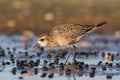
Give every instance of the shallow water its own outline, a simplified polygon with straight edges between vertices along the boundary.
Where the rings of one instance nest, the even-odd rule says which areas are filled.
[[[109,39],[111,38],[107,38],[105,37],[109,37],[105,35],[103,38],[103,36],[95,36],[91,36],[83,39],[83,41],[85,40],[89,41],[88,42],[84,44],[88,46],[86,46],[85,47],[81,40],[81,43],[79,44],[75,44],[78,46],[77,49],[78,52],[98,52],[97,56],[93,55],[90,55],[87,57],[84,55],[79,54],[77,57],[77,61],[79,62],[83,62],[91,67],[96,67],[96,71],[95,76],[96,77],[90,78],[89,73],[91,71],[90,69],[82,74],[82,76],[78,76],[76,73],[75,76],[76,80],[106,80],[106,75],[112,75],[112,80],[118,80],[120,77],[120,70],[118,69],[116,69],[115,65],[120,62],[120,56],[116,56],[117,52],[119,55],[120,40],[117,41],[119,41],[117,45],[113,40]],[[12,53],[14,55],[14,59],[16,60],[20,59],[20,60],[24,59],[23,60],[27,59],[29,62],[29,60],[33,60],[40,59],[40,65],[37,67],[40,69],[42,68],[44,64],[43,60],[48,60],[49,62],[47,63],[49,63],[53,62],[55,58],[54,56],[58,53],[57,50],[58,52],[61,48],[63,51],[67,48],[62,47],[59,49],[60,48],[55,49],[55,52],[57,53],[52,53],[52,57],[53,58],[49,59],[46,57],[48,53],[49,48],[46,48],[45,50],[40,57],[37,57],[36,54],[38,52],[42,52],[38,49],[34,49],[32,48],[36,42],[37,41],[37,37],[35,36],[31,36],[27,37],[22,35],[15,35],[10,37],[5,35],[1,35],[3,36],[0,36],[0,44],[1,48],[5,50],[6,57],[0,57],[0,62],[1,64],[4,60],[6,63],[6,61],[10,62],[10,54],[7,52],[11,51],[11,55]],[[17,70],[16,76],[11,73],[11,69],[16,66],[16,62],[13,64],[2,66],[0,68],[2,70],[0,73],[0,80],[35,80],[39,80],[43,79],[48,80],[75,80],[72,73],[70,76],[66,76],[64,73],[61,77],[58,72],[55,72],[54,77],[52,78],[48,78],[49,71],[45,78],[40,77],[40,76],[42,73],[41,69],[37,75],[34,75],[29,77],[22,74],[20,74],[20,70]],[[113,67],[111,69],[109,68],[108,67],[106,71],[102,71],[101,66],[98,67],[97,65],[99,61],[102,61],[102,65],[103,65],[107,62],[109,63],[113,63]],[[115,55],[114,61],[111,61],[111,59],[106,59],[102,57],[102,53],[104,52],[106,54],[110,53]],[[68,63],[72,63],[72,61],[74,54],[74,50],[72,47],[72,52],[73,52],[68,62]],[[24,52],[28,52],[29,57],[30,56],[33,55],[35,56],[33,58],[29,58],[24,56]],[[60,58],[59,63],[60,61],[60,63],[65,61],[65,58]],[[17,79],[22,76],[24,78],[22,79]],[[104,39],[107,40],[107,43],[104,42]],[[59,65],[54,66],[56,67],[57,70]],[[17,48],[16,49],[14,52],[13,48]],[[9,47],[11,49],[6,49]],[[95,41],[98,40],[99,39],[99,41]],[[33,71],[32,73],[34,74]],[[46,66],[48,66],[47,64]],[[19,53],[20,52],[22,53]],[[4,67],[6,68],[3,68]]]

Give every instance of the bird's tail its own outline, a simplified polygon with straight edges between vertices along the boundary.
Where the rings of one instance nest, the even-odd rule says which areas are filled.
[[[105,24],[108,22],[104,21],[99,23],[96,25],[96,27],[100,27],[105,25]]]

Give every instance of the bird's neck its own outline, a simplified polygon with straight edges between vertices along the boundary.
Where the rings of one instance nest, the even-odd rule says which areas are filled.
[[[50,37],[49,36],[49,41],[48,46],[51,47],[58,47],[59,46],[55,40],[54,40]]]

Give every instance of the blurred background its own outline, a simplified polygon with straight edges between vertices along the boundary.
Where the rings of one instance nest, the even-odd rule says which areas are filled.
[[[32,34],[39,35],[44,32],[48,32],[55,26],[59,24],[70,23],[90,24],[92,24],[97,23],[102,21],[106,21],[108,22],[106,26],[98,30],[94,31],[94,33],[107,34],[112,34],[116,32],[116,31],[120,33],[119,31],[120,29],[120,0],[0,0],[0,34]]]

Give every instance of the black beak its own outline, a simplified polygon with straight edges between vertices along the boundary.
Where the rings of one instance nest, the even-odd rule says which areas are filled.
[[[40,46],[38,42],[35,46],[32,47],[35,48],[35,49],[39,47]]]

